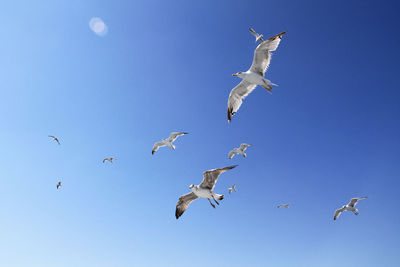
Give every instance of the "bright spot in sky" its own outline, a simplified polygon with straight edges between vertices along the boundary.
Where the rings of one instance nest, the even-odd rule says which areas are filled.
[[[107,25],[103,22],[101,18],[95,17],[94,17],[90,19],[89,24],[90,29],[95,33],[100,36],[105,36],[103,35],[107,34],[108,29]]]

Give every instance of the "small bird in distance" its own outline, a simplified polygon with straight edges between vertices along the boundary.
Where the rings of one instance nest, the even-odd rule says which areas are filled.
[[[170,147],[173,149],[175,149],[175,147],[172,143],[179,137],[188,134],[187,132],[172,132],[168,138],[166,139],[162,139],[162,141],[155,143],[152,150],[152,155],[161,147],[166,146]]]
[[[59,146],[60,144],[59,139],[55,136],[51,135],[47,136],[51,138],[58,143]]]
[[[252,146],[252,144],[248,144],[242,143],[244,144],[241,144],[239,148],[235,148],[229,152],[229,156],[228,154],[229,159],[232,159],[236,154],[240,154],[244,156],[242,157],[246,157],[247,155],[244,151],[246,150],[248,146]]]
[[[276,207],[279,208],[283,207],[287,208],[293,204],[281,204]]]
[[[264,40],[263,41],[263,37],[262,33],[260,36],[258,33],[256,33],[254,29],[250,28],[249,29],[251,33],[251,34],[255,36],[256,40],[255,42],[257,43],[259,41],[261,44]]]
[[[103,159],[103,163],[105,163],[107,161],[111,162],[112,164],[115,159],[116,158],[111,157],[109,158],[105,158]]]
[[[60,181],[59,181],[56,186],[57,190],[62,186],[62,182]]]
[[[237,192],[236,189],[236,184],[234,184],[234,186],[233,184],[231,188],[228,188],[228,191],[230,195],[232,191]]]

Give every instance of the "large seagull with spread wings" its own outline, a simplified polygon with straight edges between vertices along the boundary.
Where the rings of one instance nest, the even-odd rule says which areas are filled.
[[[214,209],[215,206],[210,199],[213,199],[218,206],[219,204],[217,200],[222,200],[224,197],[224,195],[217,194],[213,192],[213,190],[220,174],[236,167],[237,165],[232,166],[210,170],[203,173],[203,180],[201,184],[196,186],[192,184],[189,187],[192,192],[181,196],[177,202],[175,215],[177,219],[183,214],[188,207],[190,203],[198,198],[206,198]]]
[[[249,94],[259,85],[266,89],[267,91],[271,92],[272,88],[272,85],[276,86],[277,85],[268,80],[263,77],[270,64],[271,58],[271,52],[276,50],[281,40],[283,34],[287,32],[283,32],[273,36],[259,44],[255,50],[252,64],[249,70],[245,72],[240,72],[231,75],[241,78],[242,80],[230,93],[228,101],[227,117],[229,122],[231,121],[231,117],[237,112],[241,105],[244,98]]]

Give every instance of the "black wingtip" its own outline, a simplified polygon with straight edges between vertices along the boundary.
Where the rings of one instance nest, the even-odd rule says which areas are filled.
[[[156,151],[152,151],[152,155],[154,155],[154,152]]]
[[[183,213],[184,212],[180,212],[177,208],[175,214],[176,219],[180,219],[179,218]]]

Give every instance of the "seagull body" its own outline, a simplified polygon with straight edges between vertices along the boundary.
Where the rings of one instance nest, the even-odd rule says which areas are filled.
[[[361,197],[359,198],[352,198],[348,204],[343,206],[342,207],[342,208],[336,210],[334,216],[334,220],[336,220],[340,215],[343,211],[351,211],[356,215],[358,215],[358,209],[355,208],[356,205],[359,200],[365,199],[368,197]]]
[[[51,138],[58,143],[59,146],[60,144],[60,143],[57,137],[51,135],[47,136]]]
[[[253,30],[255,29],[249,28],[250,32],[255,36],[256,40],[255,42],[257,43],[259,41],[261,43],[264,41],[262,37],[264,36],[262,34],[260,35]]]
[[[228,189],[229,193],[230,195],[232,191],[237,192],[236,189],[236,184],[235,184],[233,185],[232,186],[232,187]]]
[[[210,170],[203,173],[203,182],[199,185],[193,185],[193,184],[189,186],[192,192],[181,196],[177,202],[175,215],[177,219],[183,214],[189,205],[192,201],[198,198],[206,198],[214,209],[215,206],[210,199],[213,199],[218,206],[219,204],[217,200],[221,200],[225,197],[223,195],[214,193],[213,190],[220,174],[236,167],[237,165],[216,169]]]
[[[261,86],[271,93],[272,86],[278,86],[264,77],[264,75],[269,66],[271,59],[271,52],[276,50],[281,40],[283,34],[287,32],[282,32],[266,40],[259,44],[255,50],[252,64],[249,70],[245,72],[240,72],[231,75],[241,78],[242,80],[236,87],[231,90],[228,101],[228,109],[227,113],[228,121],[231,122],[231,116],[235,114],[241,106],[243,99],[255,89],[257,85]]]
[[[162,141],[155,143],[152,150],[152,154],[154,154],[160,147],[167,146],[173,149],[175,149],[175,147],[173,144],[173,143],[178,137],[189,133],[186,132],[172,132],[169,137],[170,138],[164,139]]]
[[[111,157],[109,158],[105,158],[103,159],[103,163],[105,163],[107,161],[111,162],[112,164],[115,159],[116,158]]]
[[[282,204],[277,206],[279,208],[283,207],[287,208],[291,205],[293,204]]]
[[[239,148],[235,148],[229,152],[229,156],[228,154],[229,159],[232,159],[234,155],[239,154],[243,155],[243,157],[246,157],[247,155],[244,151],[246,150],[248,146],[251,146],[251,144],[247,144],[243,143],[245,144],[241,144]]]
[[[59,181],[56,186],[57,189],[59,189],[62,185],[61,181]]]

